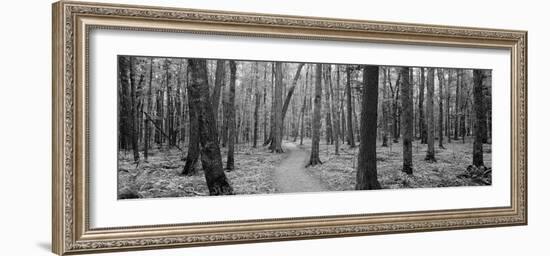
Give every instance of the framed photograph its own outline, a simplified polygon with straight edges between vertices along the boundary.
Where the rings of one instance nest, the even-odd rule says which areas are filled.
[[[63,254],[319,238],[518,225],[527,225],[527,31],[305,17],[62,1],[53,6],[53,252]]]

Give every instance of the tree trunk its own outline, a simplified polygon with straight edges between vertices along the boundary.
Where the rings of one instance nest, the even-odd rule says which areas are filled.
[[[485,111],[484,111],[486,118],[486,122],[484,122],[484,128],[483,135],[484,133],[483,139],[483,143],[492,143],[492,112],[491,108],[492,104],[491,92],[492,84],[492,73],[490,72],[485,72],[486,76],[484,80],[484,86],[483,84],[484,94],[484,107]]]
[[[376,150],[376,145],[378,101],[378,88],[379,66],[363,66],[363,80],[361,117],[360,136],[362,139],[359,148],[355,190],[365,190],[380,189],[381,187],[377,179]]]
[[[243,83],[241,89],[241,96],[244,90],[244,100],[242,100],[239,109],[240,110],[238,114],[235,114],[240,118],[236,119],[238,121],[237,138],[242,137],[242,141],[246,143],[250,141],[250,130],[249,113],[248,109],[249,105],[249,95],[251,95],[251,89],[250,83]],[[237,109],[235,107],[235,112]],[[238,140],[236,143],[238,144]]]
[[[223,112],[222,118],[223,116],[222,129],[222,137],[221,139],[222,147],[226,147],[227,146],[228,138],[228,118],[229,98],[229,94],[227,89],[225,89],[223,94],[222,103],[223,109],[222,114]]]
[[[308,97],[304,96],[303,104],[301,112],[300,130],[300,145],[303,145],[304,131],[305,131],[304,127],[305,111],[307,100],[306,102],[307,98]]]
[[[428,68],[427,75],[427,96],[426,105],[427,127],[427,142],[428,148],[426,156],[424,161],[432,162],[436,161],[435,157],[434,140],[434,125],[435,127],[434,116],[434,69],[432,68]],[[405,94],[405,91],[402,92]]]
[[[264,86],[263,95],[263,106],[264,104],[263,111],[263,117],[264,115],[263,122],[263,132],[264,140],[265,142],[268,138],[267,127],[267,63],[265,63],[264,68],[264,77],[263,82]]]
[[[233,194],[233,190],[229,183],[223,170],[221,155],[218,143],[218,136],[211,103],[209,99],[210,96],[209,91],[206,60],[200,59],[188,59],[188,65],[191,71],[191,84],[188,86],[190,103],[196,107],[196,111],[198,122],[199,137],[201,148],[201,161],[210,195],[226,195]]]
[[[143,110],[143,104],[141,96],[143,89],[143,84],[145,80],[145,75],[141,73],[139,80],[136,84],[134,90],[135,97],[134,102],[134,126],[135,146],[135,150],[139,161],[139,143],[141,139],[141,127],[143,115],[141,113]],[[140,65],[137,62],[135,66]],[[136,155],[136,153],[134,153],[134,158]]]
[[[412,93],[412,87],[409,82],[408,76],[409,70],[408,66],[400,69],[400,72],[402,81],[402,85],[401,102],[403,110],[402,117],[402,124],[403,148],[403,167],[402,171],[408,174],[413,174],[412,150],[413,110],[412,111],[413,106],[411,97]]]
[[[300,63],[297,68],[297,70],[294,76],[291,86],[288,90],[283,107],[282,112],[282,118],[283,122],[284,122],[290,101],[295,90],[296,86],[301,74],[301,71],[304,65],[304,63]]]
[[[131,142],[133,153],[134,162],[139,162],[138,136],[138,120],[137,101],[136,76],[134,68],[135,64],[135,57],[130,57],[129,69],[130,75],[130,91],[131,115],[130,130]],[[123,58],[129,58],[127,57],[120,57]]]
[[[217,120],[218,114],[218,108],[220,100],[221,89],[225,86],[225,61],[223,60],[217,60],[216,65],[215,83],[211,98],[212,100],[212,106],[214,114],[215,119]]]
[[[457,80],[456,84],[455,103],[455,108],[454,133],[454,140],[458,140],[459,130],[459,118],[461,113],[459,112],[460,104],[460,91],[461,79],[461,75],[462,71],[461,70],[457,70]]]
[[[189,130],[189,138],[187,151],[187,155],[185,158],[185,164],[183,169],[180,175],[193,175],[197,173],[197,166],[200,154],[199,135],[199,131],[197,115],[195,107],[192,103],[189,96],[187,102],[188,108]],[[188,97],[189,95],[190,77],[190,69],[187,65],[186,76],[186,85],[188,89]]]
[[[450,102],[451,96],[450,83],[451,85],[451,73],[449,70],[449,79],[447,83],[446,84],[446,108],[447,112],[446,113],[446,127],[447,139],[448,143],[451,143],[451,113],[450,109],[451,110],[450,106],[451,106]]]
[[[420,72],[421,76],[420,76],[419,97],[418,107],[419,115],[419,132],[421,140],[422,145],[423,144],[427,143],[427,135],[425,122],[424,117],[424,98],[425,76],[425,68],[420,68]]]
[[[303,103],[301,111],[301,120],[300,127],[301,125],[300,132],[300,145],[303,145],[303,141],[305,130],[304,125],[305,113],[307,105],[307,101],[308,97],[307,98],[308,92],[309,78],[309,74],[310,66],[308,66],[308,68],[306,70],[305,85],[304,94]]]
[[[168,135],[168,146],[170,147],[175,145],[174,134],[173,118],[172,95],[172,84],[170,83],[171,77],[170,67],[172,63],[170,59],[165,59],[165,73],[166,95],[166,113],[165,120],[166,124],[165,128]]]
[[[344,95],[340,93],[340,65],[338,65],[337,68],[337,81],[338,79],[337,88],[339,93],[338,94],[338,98],[340,105],[340,115],[341,139],[343,142],[346,141],[347,132],[346,131],[346,124],[347,126],[346,117],[346,113],[344,109]]]
[[[235,61],[229,61],[230,73],[229,95],[228,108],[228,116],[227,114],[228,122],[228,149],[226,166],[226,170],[230,171],[234,170],[234,151],[236,136],[236,122],[235,99],[235,94],[236,72],[237,67]]]
[[[400,85],[402,73],[398,71],[398,75],[397,78],[395,82],[395,88],[392,86],[390,69],[388,69],[389,85],[391,92],[393,105],[392,103],[392,117],[393,123],[392,127],[393,135],[393,140],[394,144],[399,142],[400,132],[399,126],[400,120],[399,108],[398,103],[399,99]]]
[[[174,108],[175,106],[175,118],[174,116],[175,122],[175,134],[174,138],[175,140],[176,146],[179,146],[181,139],[178,138],[178,134],[180,138],[184,134],[179,134],[181,133],[182,121],[182,108],[181,110],[182,104],[182,89],[181,76],[184,60],[180,60],[180,62],[177,69],[176,82],[176,96],[174,97],[175,101]]]
[[[444,113],[443,104],[443,92],[445,80],[445,76],[442,69],[438,69],[438,76],[439,104],[439,115],[438,126],[439,130],[438,139],[438,145],[440,149],[444,149],[443,140],[444,133],[443,130],[444,126],[443,125],[443,120],[444,116],[443,111]]]
[[[315,75],[315,91],[314,100],[313,123],[313,130],[312,147],[311,152],[310,159],[306,167],[313,166],[317,165],[322,163],[319,157],[319,144],[320,140],[321,118],[321,110],[322,84],[322,64],[316,64]]]
[[[359,99],[358,101],[356,96],[352,93],[352,107],[353,119],[354,137],[355,135],[354,139],[356,139],[356,142],[360,142],[359,129],[359,124],[357,116],[356,107],[358,103],[360,104]]]
[[[325,102],[325,115],[326,139],[326,143],[329,144],[333,144],[334,140],[333,138],[332,119],[331,99],[330,96],[330,73],[329,75],[330,70],[329,65],[324,65],[325,69]]]
[[[187,116],[186,111],[188,107],[185,107],[189,105],[190,104],[186,104],[185,98],[187,97],[187,93],[185,91],[185,87],[186,89],[189,82],[187,71],[187,65],[183,65],[187,63],[184,59],[182,62],[180,73],[185,74],[185,85],[181,85],[181,124],[180,131],[181,135],[180,137],[180,141],[182,144],[185,143],[185,140],[187,136],[186,133],[185,126],[187,122]]]
[[[149,76],[149,80],[147,94],[147,106],[146,111],[151,114],[152,108],[152,91],[153,69],[153,58],[150,58]],[[145,132],[144,145],[144,158],[147,162],[149,150],[150,144],[151,130],[150,123],[146,120],[148,119],[144,119]]]
[[[158,86],[160,87],[156,92],[156,122],[156,126],[158,127],[164,132],[164,127],[163,123],[164,117],[164,98],[163,96],[164,94],[162,86]],[[155,132],[155,142],[156,142],[159,149],[161,149],[164,138],[159,132]]]
[[[297,119],[296,123],[293,124],[294,127],[293,142],[296,142],[299,135],[300,135],[302,118],[303,118],[302,111],[303,106],[302,106],[299,111],[297,115]],[[293,103],[294,107],[292,108],[296,108],[296,105],[294,104]]]
[[[414,74],[414,68],[410,68],[409,71],[409,78],[411,82],[413,88],[411,94],[411,99],[413,103],[413,141],[416,139],[416,133],[418,132],[418,128],[416,124],[417,123],[416,120],[418,115],[417,111],[414,110],[415,108],[415,103],[418,104],[418,102],[415,102],[414,99],[415,91],[414,87],[416,86],[416,83],[420,83],[420,79],[418,78],[417,78],[415,83]],[[418,136],[420,139],[420,134]]]
[[[352,117],[352,95],[351,86],[351,70],[348,66],[346,69],[346,79],[347,77],[346,84],[347,106],[347,127],[348,135],[347,139],[348,145],[352,148],[356,147],[355,146],[355,140],[353,128]]]
[[[465,143],[466,129],[466,114],[467,99],[464,94],[465,94],[466,89],[464,85],[464,78],[462,78],[461,81],[460,86],[461,90],[460,95],[460,114],[461,112],[459,123],[460,121],[459,127],[460,125],[460,135],[462,139],[462,143],[464,144]],[[462,75],[464,75],[464,71],[462,71]]]
[[[484,142],[482,143],[492,143],[492,114],[491,105],[492,107],[491,90],[492,86],[493,76],[491,72],[486,72],[485,82],[483,86],[483,88],[485,92],[485,98],[483,106],[485,107],[485,116],[487,121],[485,122],[483,135]]]
[[[477,167],[484,166],[483,153],[483,122],[485,122],[485,116],[483,102],[483,82],[486,76],[485,71],[477,69],[473,71],[474,86],[473,90],[474,98],[474,110],[475,114],[474,131],[473,158],[473,165]]]
[[[288,90],[282,109],[282,117],[283,123],[287,113],[289,104],[295,90],[298,79],[299,80],[304,63],[300,63],[297,68],[297,70],[294,76],[291,86]],[[270,143],[273,146],[273,130],[271,130],[269,137],[264,143],[264,146]],[[281,88],[282,86],[282,77],[281,79]],[[272,149],[273,151],[273,147],[270,147]],[[274,117],[272,114],[272,118]],[[282,96],[282,91],[281,94]],[[273,103],[272,106],[273,108]]]
[[[273,147],[272,152],[279,153],[283,153],[282,146],[282,128],[283,124],[282,101],[283,78],[282,67],[282,62],[276,62],[275,67],[275,77],[274,100],[275,104],[274,105],[274,122],[273,127],[274,125],[273,133],[274,131],[273,142]]]
[[[383,130],[382,139],[382,147],[388,147],[388,129],[389,131],[388,122],[388,111],[387,98],[388,94],[387,89],[387,81],[388,77],[386,71],[387,68],[382,68],[383,78],[383,82],[382,80],[383,86],[383,97],[381,105],[382,109],[382,122],[383,122],[382,126]]]
[[[196,107],[193,103],[192,99],[189,97],[188,101],[189,115],[189,141],[187,154],[186,161],[185,165],[181,173],[183,175],[193,175],[197,173],[197,166],[200,154],[199,125],[198,120],[198,116],[197,112]],[[190,90],[188,84],[188,92]]]
[[[129,74],[128,70],[125,66],[127,65],[128,59],[121,56],[118,59],[118,92],[120,96],[117,102],[119,111],[118,122],[118,150],[128,150],[128,139],[129,130],[128,132],[129,122],[129,114],[130,112],[128,108],[130,99],[129,98],[129,91],[128,78]]]
[[[271,62],[271,103],[270,124],[270,132],[267,140],[265,140],[263,145],[265,146],[269,144],[269,148],[272,152],[274,149],[275,144],[273,138],[274,138],[275,130],[275,99],[275,62]],[[281,94],[282,96],[282,91]]]
[[[253,148],[256,148],[257,146],[259,123],[259,117],[260,97],[261,97],[259,88],[258,87],[258,62],[255,63],[254,81],[255,99],[254,116],[254,120],[253,141]]]
[[[334,128],[333,140],[335,147],[335,155],[339,155],[339,132],[340,134],[338,115],[334,102],[334,92],[332,84],[332,65],[328,65],[327,78],[329,86],[329,100],[330,106],[329,106],[331,114],[332,114],[333,120],[332,124]]]

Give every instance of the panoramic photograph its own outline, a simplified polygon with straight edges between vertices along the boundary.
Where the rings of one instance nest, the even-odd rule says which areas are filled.
[[[492,184],[492,107],[492,70],[437,67],[391,66],[361,64],[311,63],[119,55],[118,60],[117,195],[117,199],[132,199],[315,192],[391,189],[435,188],[469,186],[487,186]]]

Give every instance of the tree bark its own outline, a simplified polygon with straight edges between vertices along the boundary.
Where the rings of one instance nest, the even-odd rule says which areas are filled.
[[[459,118],[461,114],[459,111],[460,107],[460,91],[461,79],[461,75],[462,71],[461,70],[457,70],[457,80],[456,84],[455,103],[455,108],[454,133],[454,140],[458,140],[459,130]]]
[[[305,129],[304,128],[305,110],[307,102],[307,98],[308,97],[304,96],[303,104],[302,106],[301,113],[300,130],[300,145],[303,145],[303,141]]]
[[[225,89],[223,93],[222,103],[223,109],[222,113],[223,113],[222,117],[223,117],[222,125],[221,138],[222,147],[226,147],[227,146],[228,138],[228,118],[229,98],[229,94],[227,89]]]
[[[391,69],[388,69],[388,78],[392,99],[392,114],[393,126],[392,124],[393,141],[394,143],[398,143],[400,136],[400,128],[399,130],[400,117],[398,105],[400,89],[400,85],[402,73],[398,71],[398,75],[397,78],[395,82],[395,89],[392,84],[391,79],[391,72],[390,74]],[[408,72],[407,75],[408,77]]]
[[[279,153],[283,153],[282,146],[282,128],[283,124],[282,93],[283,82],[282,63],[280,62],[276,62],[275,67],[275,74],[274,103],[275,101],[274,108],[274,122],[273,127],[274,125],[273,133],[274,131],[273,142],[273,147],[272,152]]]
[[[122,56],[120,56],[117,61],[118,69],[118,89],[120,96],[118,99],[118,107],[119,111],[118,122],[118,146],[119,150],[128,150],[129,140],[129,126],[130,110],[127,108],[130,106],[129,91],[129,87],[128,80],[129,72],[127,67],[128,63],[128,59]]]
[[[229,93],[228,110],[228,116],[227,114],[228,122],[228,149],[226,166],[226,170],[230,171],[234,170],[234,151],[236,136],[236,122],[235,99],[235,94],[236,72],[236,64],[234,60],[229,61],[230,75]]]
[[[174,114],[173,116],[172,93],[172,84],[170,83],[171,77],[170,67],[172,63],[170,59],[165,59],[165,74],[166,96],[166,113],[165,120],[166,124],[165,128],[168,135],[168,146],[170,147],[175,145],[174,127],[173,120]]]
[[[332,124],[334,133],[333,136],[333,140],[335,147],[335,155],[339,155],[339,133],[340,133],[338,116],[339,116],[336,109],[334,101],[334,92],[332,84],[332,65],[328,65],[327,78],[329,86],[329,100],[330,106],[329,106],[331,114],[332,114],[333,120]]]
[[[402,85],[401,102],[403,110],[402,117],[402,124],[403,148],[403,167],[402,171],[408,174],[413,174],[412,150],[413,110],[412,111],[413,106],[411,97],[412,93],[412,86],[411,86],[408,78],[409,68],[404,66],[400,71],[402,81]]]
[[[309,74],[310,66],[308,66],[308,67],[306,70],[305,85],[303,102],[301,112],[301,120],[300,127],[301,125],[300,132],[300,145],[303,145],[303,141],[305,130],[304,123],[306,107],[307,107],[307,102],[308,96],[307,98],[308,92],[309,78]]]
[[[130,75],[130,86],[131,95],[130,99],[131,105],[131,124],[130,128],[131,142],[133,153],[134,162],[139,162],[138,136],[138,125],[137,96],[137,92],[136,86],[137,86],[135,70],[135,57],[130,57],[130,63],[129,67]],[[124,58],[129,58],[127,57],[121,57]]]
[[[484,166],[483,153],[483,122],[485,122],[485,116],[483,102],[483,82],[486,76],[485,71],[476,69],[473,72],[474,86],[473,90],[474,98],[474,110],[475,114],[474,131],[473,158],[473,166],[480,167]]]
[[[352,104],[353,122],[354,134],[356,141],[360,143],[359,128],[359,124],[357,116],[356,107],[358,105],[360,105],[360,99],[356,99],[359,97],[355,97],[355,96],[352,92]]]
[[[149,114],[152,110],[152,91],[153,69],[153,58],[150,58],[149,76],[149,80],[147,94],[147,106],[146,110]],[[150,124],[145,118],[144,121],[145,130],[144,147],[144,158],[147,162],[150,145],[151,129]]]
[[[200,142],[199,135],[200,137],[199,129],[198,116],[197,112],[196,107],[193,103],[191,97],[188,98],[189,118],[189,141],[187,154],[186,161],[185,165],[181,173],[183,175],[193,175],[197,173],[197,166],[200,154]],[[188,91],[190,96],[190,84],[188,84]]]
[[[156,122],[156,126],[159,127],[164,133],[164,127],[163,123],[164,117],[164,92],[162,86],[159,86],[159,88],[156,92]],[[156,142],[159,149],[161,149],[164,138],[160,133],[156,132],[155,133],[155,142]]]
[[[270,132],[267,140],[265,140],[263,144],[264,146],[269,145],[269,149],[273,152],[275,144],[273,138],[274,138],[275,130],[275,99],[275,62],[271,62],[271,102],[270,123]],[[282,91],[281,94],[282,96]]]
[[[344,96],[340,91],[340,81],[341,83],[340,76],[340,65],[337,65],[336,71],[337,73],[337,78],[338,84],[337,82],[338,99],[340,106],[340,124],[341,130],[340,128],[341,134],[341,138],[342,142],[346,141],[346,138],[347,134],[346,129],[347,122],[346,121],[346,114],[344,108]]]
[[[461,82],[461,113],[462,113],[460,121],[462,142],[464,145],[465,141],[465,137],[469,134],[468,129],[469,131],[469,126],[466,124],[469,123],[469,116],[470,112],[468,111],[469,99],[468,99],[470,95],[468,89],[466,85],[466,79],[463,77],[462,81]],[[464,77],[466,75],[465,74],[463,70],[463,75]]]
[[[377,179],[376,151],[376,147],[378,100],[378,88],[379,66],[363,66],[363,80],[361,117],[360,136],[362,139],[359,148],[356,182],[355,190],[365,190],[380,189],[381,187]]]
[[[332,119],[331,97],[330,96],[330,69],[329,65],[324,65],[325,69],[325,89],[325,112],[326,142],[328,144],[333,144],[334,140],[333,136]]]
[[[181,127],[183,127],[182,116],[183,118],[182,109],[182,89],[181,76],[184,60],[180,60],[180,62],[178,65],[176,79],[176,96],[174,97],[175,101],[174,107],[175,109],[175,118],[174,116],[175,122],[175,141],[177,147],[182,139],[178,139],[178,134],[180,138],[184,136],[184,134],[182,131]]]
[[[264,75],[263,82],[264,86],[263,95],[263,117],[264,115],[263,122],[263,131],[264,141],[268,139],[267,126],[267,63],[265,63],[264,66]]]
[[[322,163],[319,157],[319,144],[320,140],[321,116],[320,110],[321,106],[322,88],[322,64],[316,64],[315,77],[315,87],[313,119],[313,130],[312,147],[311,152],[310,159],[306,167],[313,166],[317,165]]]
[[[198,59],[188,59],[188,65],[191,71],[191,83],[188,88],[190,97],[190,101],[196,108],[199,131],[199,137],[201,148],[201,161],[210,195],[226,195],[233,194],[233,190],[223,170],[221,155],[218,143],[218,134],[214,119],[214,115],[209,97],[210,97],[208,82],[206,60]]]
[[[421,139],[421,143],[423,144],[427,143],[427,137],[425,121],[424,116],[424,100],[425,78],[425,68],[420,68],[420,72],[421,76],[420,76],[419,97],[418,107],[419,115],[418,113],[419,119],[419,131]]]
[[[428,148],[426,156],[424,161],[432,162],[436,161],[435,157],[434,140],[434,125],[435,127],[434,116],[434,69],[432,68],[428,68],[427,77],[427,96],[426,105],[427,127],[427,144]],[[402,93],[405,94],[405,92]]]
[[[447,142],[451,144],[451,105],[450,101],[451,97],[451,92],[450,88],[451,80],[451,73],[449,70],[449,78],[447,83],[446,84],[446,111],[447,109],[446,116],[446,124]]]
[[[388,111],[387,98],[388,94],[387,89],[387,81],[388,77],[386,72],[387,66],[386,68],[382,68],[383,79],[382,83],[383,85],[382,90],[383,94],[382,98],[383,97],[381,105],[382,109],[382,126],[383,130],[382,137],[382,147],[388,147],[388,129],[389,131],[388,122]]]
[[[348,145],[352,148],[356,147],[355,146],[355,140],[353,128],[352,117],[352,104],[351,77],[351,68],[347,67],[346,70],[346,79],[347,77],[346,84],[347,106],[347,127],[348,135],[347,139]]]
[[[255,65],[254,78],[253,76],[254,82],[255,97],[254,118],[253,139],[253,148],[256,148],[257,146],[259,123],[259,117],[260,97],[260,92],[258,86],[258,62],[256,62]]]
[[[485,118],[486,122],[484,122],[483,129],[483,143],[491,143],[492,116],[492,112],[491,108],[492,104],[491,92],[492,84],[492,75],[490,71],[485,72],[486,76],[483,83],[484,97],[484,108]]]
[[[223,60],[217,60],[216,65],[215,83],[211,98],[212,100],[212,106],[214,114],[214,116],[217,122],[218,112],[218,108],[220,100],[221,89],[225,86],[225,61]]]
[[[444,116],[443,111],[444,113],[443,104],[443,92],[445,80],[445,76],[442,69],[437,70],[438,74],[438,78],[439,104],[439,109],[438,132],[439,130],[438,139],[438,145],[440,149],[444,149],[443,140],[444,140],[443,136],[444,136],[443,128],[444,130],[443,121]]]

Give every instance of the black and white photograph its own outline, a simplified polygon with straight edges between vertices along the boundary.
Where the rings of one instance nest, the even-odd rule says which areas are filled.
[[[286,193],[415,188],[429,188],[491,185],[491,71],[463,68],[382,66],[374,65],[336,64],[135,56],[118,56],[118,199]]]

